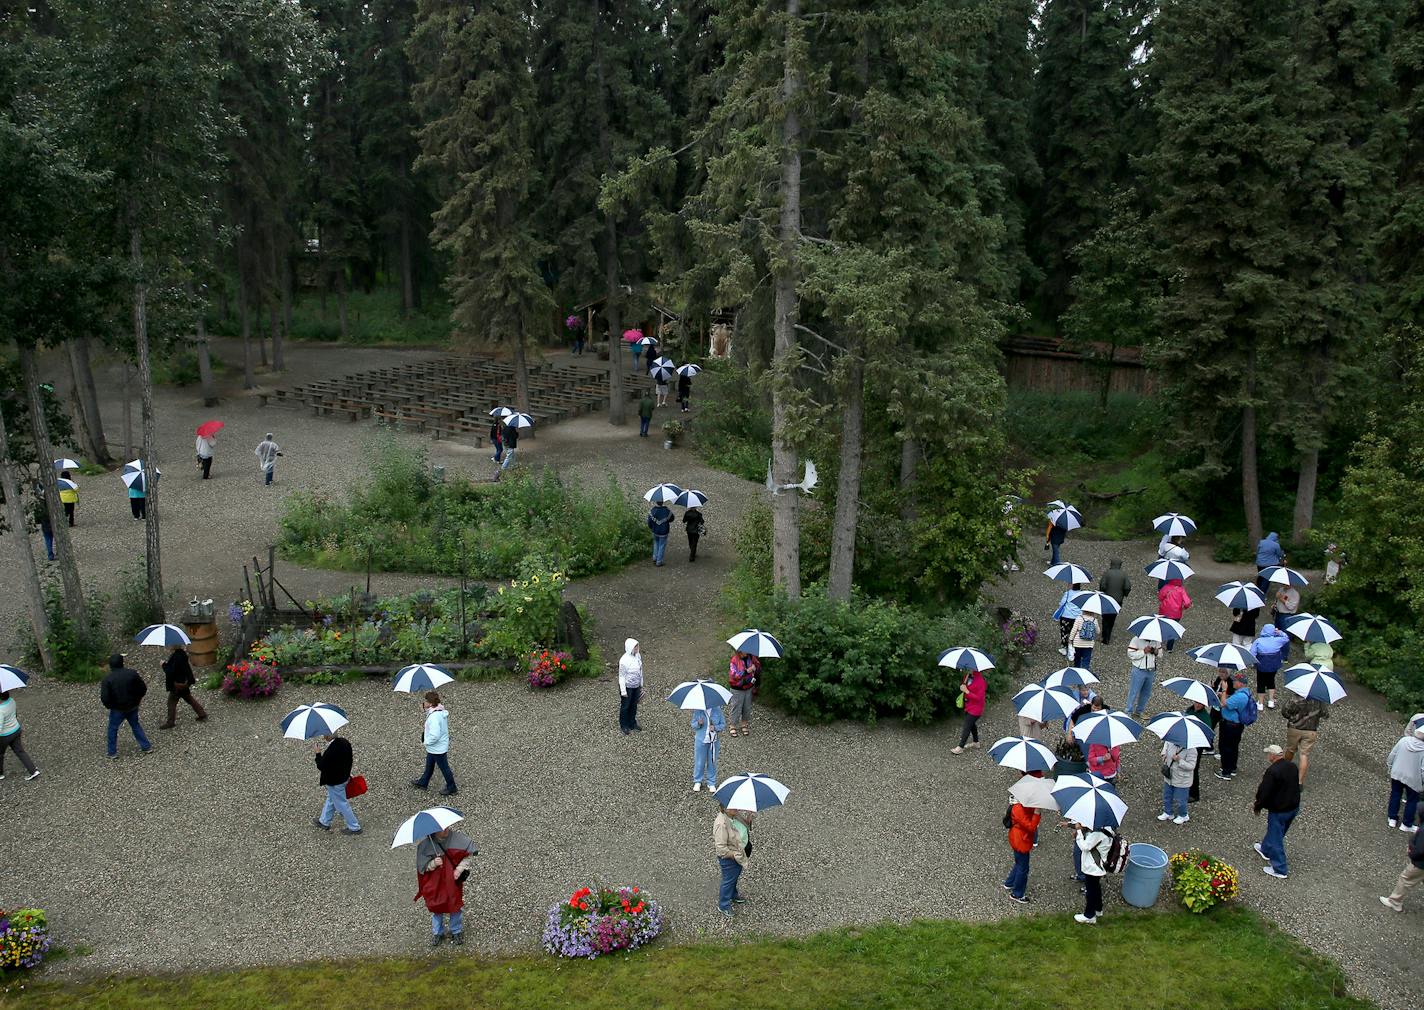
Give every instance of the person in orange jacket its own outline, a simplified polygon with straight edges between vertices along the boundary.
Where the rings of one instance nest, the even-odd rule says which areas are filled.
[[[1008,877],[1002,885],[1010,894],[1011,899],[1025,905],[1029,900],[1025,895],[1029,873],[1030,857],[1041,817],[1040,811],[1035,808],[1027,808],[1017,802],[1010,806],[1008,815],[1009,825],[1008,840],[1014,855],[1014,865]]]

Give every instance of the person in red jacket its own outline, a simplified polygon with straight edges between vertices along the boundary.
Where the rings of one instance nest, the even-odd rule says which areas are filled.
[[[1011,899],[1025,905],[1029,900],[1025,895],[1029,873],[1030,857],[1041,816],[1039,809],[1027,808],[1018,803],[1013,803],[1009,810],[1010,825],[1008,835],[1009,843],[1014,855],[1014,865],[1008,877],[1002,885],[1010,894]]]
[[[446,933],[442,933],[442,917],[448,923],[447,930],[450,941],[457,946],[463,943],[463,888],[472,868],[472,858],[478,851],[468,836],[462,832],[446,828],[422,839],[417,845],[415,861],[419,891],[413,900],[424,900],[432,919],[432,948],[444,942]]]
[[[1186,592],[1181,579],[1171,579],[1158,592],[1159,601],[1158,614],[1176,621],[1181,621],[1186,610],[1191,608],[1192,600]],[[1174,641],[1167,641],[1166,651],[1173,652]]]
[[[987,683],[982,674],[976,670],[968,672],[962,681],[959,689],[963,697],[964,720],[959,744],[951,750],[951,754],[962,754],[967,746],[976,750],[980,745],[977,724],[984,711]],[[971,735],[973,742],[969,743]]]

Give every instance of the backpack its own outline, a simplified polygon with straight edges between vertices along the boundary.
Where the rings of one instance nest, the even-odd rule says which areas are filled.
[[[1259,716],[1259,705],[1255,699],[1254,695],[1248,694],[1246,704],[1240,712],[1240,723],[1243,727],[1248,726],[1256,722]]]
[[[1122,873],[1127,865],[1130,852],[1130,843],[1119,833],[1115,833],[1111,844],[1102,866],[1106,873]]]
[[[1078,636],[1080,640],[1090,641],[1095,641],[1097,636],[1098,630],[1097,620],[1091,618],[1085,617],[1080,626]]]

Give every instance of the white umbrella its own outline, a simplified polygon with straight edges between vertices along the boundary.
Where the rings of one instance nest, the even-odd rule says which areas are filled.
[[[28,686],[29,674],[13,666],[0,664],[0,693],[5,693]]]
[[[1132,635],[1147,641],[1162,643],[1179,640],[1184,634],[1184,627],[1177,621],[1158,615],[1139,617],[1128,626]]]
[[[430,664],[415,664],[406,666],[398,671],[393,681],[393,692],[412,694],[434,690],[446,684],[452,683],[454,679],[444,668]]]
[[[309,739],[333,733],[349,721],[344,710],[334,705],[318,702],[310,705],[302,705],[286,715],[281,722],[284,738],[293,739]]]
[[[1005,737],[995,742],[989,749],[990,755],[998,765],[1018,770],[1022,772],[1041,771],[1046,772],[1052,769],[1056,762],[1056,756],[1050,748],[1032,737]]]
[[[64,478],[56,478],[57,487],[61,491],[68,491],[77,490],[78,486],[76,482],[70,479]]]
[[[664,482],[657,485],[647,491],[643,496],[645,500],[655,504],[665,504],[674,503],[684,490],[675,484]]]
[[[764,775],[749,772],[744,775],[728,777],[716,790],[714,795],[720,805],[730,810],[758,811],[783,804],[789,792],[788,787],[776,780]]]
[[[159,624],[146,627],[135,636],[135,641],[142,646],[156,646],[165,647],[175,645],[186,645],[191,644],[191,639],[183,629],[175,625],[169,624]]]
[[[778,640],[771,635],[758,629],[748,629],[733,636],[726,642],[736,651],[754,655],[760,658],[782,658],[783,654],[782,647]]]
[[[1188,749],[1206,749],[1213,746],[1214,735],[1208,724],[1196,716],[1178,711],[1173,711],[1159,714],[1147,722],[1146,728],[1166,741]]]
[[[489,416],[502,419],[508,417],[515,412],[511,408],[504,406],[497,406],[488,411]]]
[[[1043,678],[1038,682],[1040,686],[1047,688],[1076,688],[1084,684],[1092,684],[1099,683],[1099,679],[1090,670],[1074,667],[1068,667],[1054,671]]]
[[[676,371],[671,366],[657,365],[655,364],[650,373],[657,383],[666,384],[670,382]]]
[[[1067,531],[1077,529],[1082,526],[1082,515],[1076,507],[1063,502],[1050,503],[1050,510],[1048,516],[1050,523]]]
[[[1130,717],[1118,712],[1097,712],[1080,717],[1073,728],[1074,739],[1090,745],[1097,744],[1111,748],[1138,741],[1142,731],[1142,726]]]
[[[670,359],[664,356],[658,356],[652,364],[654,368],[662,368],[673,369],[676,367],[674,362]]]
[[[1116,600],[1108,594],[1097,591],[1087,591],[1070,596],[1070,602],[1078,606],[1083,613],[1094,614],[1101,616],[1116,615],[1120,613],[1120,606]]]
[[[1304,642],[1332,643],[1341,640],[1342,635],[1328,619],[1307,612],[1294,615],[1282,615],[1281,622],[1290,635]]]
[[[1153,527],[1155,531],[1165,536],[1173,537],[1190,535],[1196,531],[1197,527],[1195,521],[1183,514],[1172,512],[1158,517],[1153,520]]]
[[[1232,581],[1219,587],[1214,598],[1232,609],[1251,610],[1265,606],[1265,596],[1255,584],[1241,581]]]
[[[1078,706],[1078,698],[1062,690],[1031,684],[1018,691],[1013,697],[1014,708],[1019,715],[1035,722],[1046,723],[1053,720],[1067,719]]]
[[[1157,579],[1167,581],[1175,579],[1180,579],[1184,580],[1193,576],[1194,572],[1189,565],[1182,562],[1167,560],[1160,560],[1146,567],[1147,575]]]
[[[690,363],[678,367],[676,370],[679,375],[691,378],[699,374],[702,369],[699,365]]]
[[[1220,701],[1216,693],[1203,683],[1192,678],[1182,677],[1174,677],[1161,682],[1163,687],[1189,701],[1197,703],[1214,708],[1220,708]]]
[[[1064,819],[1096,829],[1119,826],[1127,811],[1127,806],[1108,781],[1092,773],[1084,775],[1066,775],[1058,778],[1052,792]]]
[[[1230,643],[1212,643],[1189,650],[1188,656],[1197,662],[1204,665],[1233,670],[1243,670],[1256,666],[1256,658],[1249,650]]]
[[[391,848],[393,849],[402,845],[415,844],[429,836],[443,830],[464,819],[463,813],[454,808],[444,807],[433,807],[422,811],[403,822],[396,832]]]
[[[125,464],[121,471],[121,479],[127,487],[132,488],[136,482],[141,490],[144,486],[143,463],[136,459]],[[161,477],[161,469],[153,468],[155,479]]]
[[[979,650],[971,647],[955,647],[946,650],[939,655],[937,665],[956,669],[983,671],[996,668],[990,656]]]
[[[1012,801],[1025,807],[1052,810],[1057,810],[1058,806],[1053,794],[1054,783],[1050,780],[1025,775],[1008,788]]]
[[[1091,584],[1092,576],[1087,570],[1077,565],[1066,563],[1060,563],[1045,570],[1043,574],[1056,581],[1061,581],[1073,585],[1082,585]]]
[[[670,693],[667,700],[682,709],[696,711],[702,711],[720,707],[730,702],[732,697],[731,691],[711,680],[700,679],[693,681],[681,683]]]
[[[507,427],[518,429],[525,428],[532,428],[534,425],[534,421],[530,415],[523,413],[512,413],[504,417],[503,422]]]
[[[1282,566],[1272,566],[1261,570],[1257,576],[1265,578],[1268,583],[1273,584],[1303,587],[1309,584],[1304,575],[1292,569]]]
[[[1328,703],[1333,703],[1344,698],[1346,694],[1343,684],[1335,674],[1316,665],[1307,663],[1300,663],[1292,666],[1283,671],[1285,687],[1300,696]]]

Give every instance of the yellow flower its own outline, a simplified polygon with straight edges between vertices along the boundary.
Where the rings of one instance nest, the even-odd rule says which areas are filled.
[[[537,574],[532,577],[532,581],[534,584],[538,584],[540,580]]]
[[[522,614],[524,612],[524,608],[521,606],[517,608],[517,612]]]

